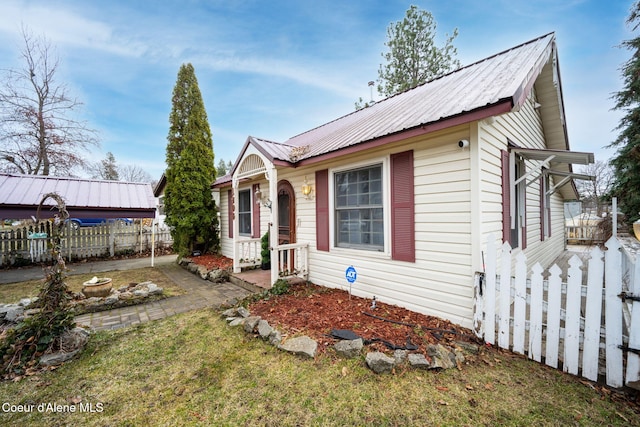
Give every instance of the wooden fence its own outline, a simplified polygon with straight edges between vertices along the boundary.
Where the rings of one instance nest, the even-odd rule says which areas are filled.
[[[527,356],[536,361],[594,381],[601,377],[611,387],[640,386],[640,303],[637,299],[640,292],[640,259],[629,258],[617,238],[608,239],[604,253],[599,247],[592,248],[586,269],[587,277],[583,280],[582,261],[576,256],[570,258],[566,284],[561,281],[561,270],[556,264],[548,269],[548,280],[543,277],[544,270],[538,262],[531,268],[529,276],[525,255],[520,251],[513,261],[509,244],[505,242],[499,255],[494,238],[490,236],[487,248],[485,279],[479,274],[476,279],[474,326],[477,335],[489,343]],[[500,258],[500,272],[497,271]]]
[[[131,224],[112,223],[91,227],[83,227],[75,230],[69,226],[64,229],[61,243],[63,257],[70,261],[95,257],[113,256],[123,254],[150,251],[153,244],[156,249],[172,246],[172,239],[168,228],[155,227],[155,232],[153,237],[151,228],[135,222]],[[49,249],[51,246],[52,224],[49,220],[27,226],[14,228],[9,230],[0,230],[0,266],[15,265],[24,265],[32,263],[47,262],[53,260]]]

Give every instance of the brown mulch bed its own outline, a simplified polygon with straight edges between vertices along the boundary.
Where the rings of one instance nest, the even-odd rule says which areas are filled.
[[[414,352],[426,353],[426,347],[430,344],[441,344],[453,346],[455,341],[464,341],[480,345],[472,331],[458,326],[448,321],[432,316],[417,313],[401,307],[376,301],[376,309],[371,308],[372,300],[349,295],[346,290],[327,288],[311,284],[294,284],[287,294],[271,297],[251,303],[249,309],[252,315],[259,316],[287,335],[306,335],[319,342],[319,352],[322,352],[338,340],[330,336],[332,330],[350,330],[365,339],[374,341],[367,347],[371,350],[384,351],[388,353],[392,351],[383,341],[398,347],[404,347],[409,343],[419,347]],[[233,260],[220,255],[206,254],[191,258],[192,261],[209,269],[222,268],[232,268]]]
[[[399,347],[405,346],[409,342],[419,347],[414,352],[426,353],[426,345],[433,344],[454,345],[454,341],[464,341],[479,344],[471,331],[439,318],[418,313],[393,305],[377,302],[375,310],[371,308],[372,300],[349,295],[347,291],[322,287],[310,284],[297,284],[292,286],[289,293],[254,302],[248,307],[252,315],[259,316],[284,333],[292,335],[306,335],[319,342],[319,352],[323,351],[338,340],[330,337],[332,329],[350,330],[367,340],[383,340]],[[393,350],[380,341],[369,344],[368,349],[389,352]]]

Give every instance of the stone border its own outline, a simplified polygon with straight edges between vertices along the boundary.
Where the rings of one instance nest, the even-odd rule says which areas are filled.
[[[265,289],[245,281],[237,277],[231,275],[230,271],[227,269],[217,269],[209,270],[204,266],[198,264],[188,257],[184,257],[177,260],[178,265],[190,272],[200,277],[201,279],[216,283],[230,282],[251,292],[258,293],[264,291]]]
[[[469,343],[456,343],[456,347],[452,348],[439,344],[427,346],[428,358],[419,353],[410,353],[406,350],[395,350],[392,357],[382,352],[367,352],[365,358],[366,365],[373,371],[379,374],[392,372],[398,366],[406,365],[413,369],[440,369],[460,368],[465,361],[463,350],[470,353],[477,354],[480,350],[477,345]],[[243,307],[229,308],[221,313],[221,317],[225,318],[229,326],[235,327],[242,326],[246,333],[253,334],[280,349],[307,358],[315,358],[318,346],[318,342],[306,336],[294,337],[283,341],[281,333],[269,325],[267,321],[258,316],[251,316],[249,310]],[[344,358],[356,358],[361,356],[364,345],[363,340],[359,338],[354,340],[342,340],[335,343],[333,347],[337,354]]]

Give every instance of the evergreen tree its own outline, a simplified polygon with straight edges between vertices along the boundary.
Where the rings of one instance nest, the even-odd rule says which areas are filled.
[[[640,37],[622,42],[622,46],[632,51],[632,57],[621,67],[624,84],[624,89],[614,95],[616,103],[614,109],[626,111],[617,129],[621,131],[620,136],[609,146],[618,148],[616,155],[611,161],[614,171],[615,180],[613,194],[619,198],[620,208],[631,223],[640,217]],[[633,4],[627,24],[631,26],[633,31],[637,30],[640,23],[640,1]]]
[[[412,5],[407,11],[404,19],[391,24],[387,29],[387,35],[388,41],[384,44],[389,48],[388,52],[382,54],[386,61],[385,65],[381,64],[379,70],[378,89],[379,95],[388,96],[410,89],[455,69],[461,66],[455,56],[458,50],[451,44],[459,32],[454,28],[453,36],[447,37],[444,46],[440,48],[435,45],[436,24],[431,13],[420,9],[416,6]]]
[[[174,241],[174,248],[180,255],[187,255],[197,248],[206,252],[219,250],[217,210],[211,194],[211,185],[216,178],[215,170],[212,137],[204,105],[193,66],[189,64],[183,64],[180,68],[173,92],[166,158],[167,167],[166,172],[165,203],[166,221],[172,228],[172,234]]]

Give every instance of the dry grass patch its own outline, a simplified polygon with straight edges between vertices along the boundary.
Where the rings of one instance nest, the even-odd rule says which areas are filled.
[[[50,403],[100,406],[103,412],[85,413],[0,413],[5,425],[183,425],[250,426],[339,425],[343,426],[452,425],[640,425],[639,418],[628,405],[581,383],[575,378],[508,353],[488,350],[462,369],[439,372],[398,369],[394,375],[376,375],[365,367],[363,359],[341,360],[328,353],[312,361],[299,359],[243,332],[241,328],[230,328],[213,310],[200,310],[128,328],[94,334],[80,358],[54,371],[27,378],[17,383],[0,383],[0,401],[16,405]]]
[[[183,289],[178,286],[171,280],[159,269],[150,267],[121,271],[112,271],[105,273],[94,273],[74,275],[68,276],[65,281],[70,291],[79,293],[82,289],[82,284],[95,276],[112,278],[114,289],[128,284],[134,282],[152,281],[164,289],[164,296],[173,296],[185,293]],[[24,298],[37,296],[41,287],[44,282],[44,271],[43,274],[43,279],[7,284],[0,284],[0,303],[15,303]]]

